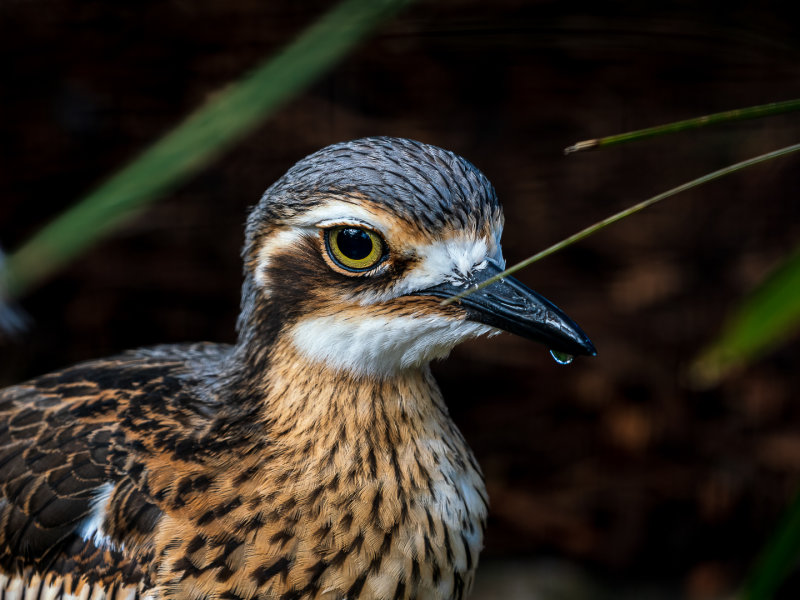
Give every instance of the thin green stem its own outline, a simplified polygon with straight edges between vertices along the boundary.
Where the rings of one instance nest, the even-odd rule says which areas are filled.
[[[291,97],[309,85],[322,73],[336,63],[361,40],[381,23],[409,4],[413,0],[343,0],[277,54],[244,77],[213,96],[212,100],[197,110],[98,188],[50,222],[8,258],[6,268],[0,271],[0,282],[9,296],[18,297],[99,239],[108,234],[142,208],[198,171],[239,138],[250,131]]]
[[[728,166],[695,179],[657,195],[610,216],[592,225],[514,265],[502,272],[486,280],[480,284],[443,301],[442,305],[450,304],[467,296],[497,281],[518,271],[543,258],[561,250],[589,236],[606,227],[672,196],[748,167],[770,160],[778,158],[800,150],[800,143],[798,143]]]
[[[567,154],[620,144],[666,134],[699,128],[710,125],[775,115],[796,111],[800,110],[800,99],[794,99],[786,101],[777,102],[745,108],[726,111],[629,132],[588,140],[580,141],[564,149],[564,153]]]

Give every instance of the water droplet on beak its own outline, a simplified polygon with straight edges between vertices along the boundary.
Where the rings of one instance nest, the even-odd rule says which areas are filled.
[[[549,350],[550,354],[555,361],[556,362],[561,365],[566,365],[570,364],[573,360],[574,356],[570,354],[553,350]]]

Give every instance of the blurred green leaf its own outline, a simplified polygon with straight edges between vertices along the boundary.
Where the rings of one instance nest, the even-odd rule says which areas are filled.
[[[409,4],[413,0],[344,0],[316,22],[277,55],[240,80],[213,96],[211,100],[98,188],[47,225],[8,258],[5,269],[0,270],[0,282],[10,296],[15,297],[26,292],[90,245],[109,233],[146,205],[176,186],[210,162],[216,156],[265,119],[282,104],[342,58],[358,42],[381,23]]]
[[[796,335],[800,329],[800,249],[774,271],[763,283],[746,298],[724,328],[720,336],[705,349],[696,360],[691,369],[692,378],[700,385],[712,385],[734,369],[752,362]]]
[[[800,556],[800,493],[795,498],[793,503],[786,512],[779,526],[765,547],[751,572],[738,596],[739,600],[766,600],[774,598],[776,592],[789,573],[797,567]]]

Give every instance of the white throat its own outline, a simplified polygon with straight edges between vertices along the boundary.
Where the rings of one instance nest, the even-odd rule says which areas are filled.
[[[495,331],[492,327],[475,322],[437,316],[367,316],[357,319],[334,315],[304,319],[291,329],[290,336],[296,349],[306,358],[314,362],[320,362],[336,370],[346,370],[359,375],[389,376],[410,368],[419,367],[434,359],[446,357],[452,348],[462,341]]]

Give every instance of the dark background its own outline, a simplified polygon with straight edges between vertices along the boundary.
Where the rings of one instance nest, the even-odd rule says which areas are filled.
[[[378,32],[347,59],[207,169],[22,300],[36,327],[22,343],[0,347],[0,384],[9,384],[70,363],[142,345],[192,340],[232,341],[241,271],[238,255],[247,208],[293,162],[328,143],[376,134],[410,137],[452,149],[475,163],[494,183],[506,209],[505,256],[512,263],[621,208],[721,166],[800,140],[800,116],[772,117],[568,157],[560,152],[568,143],[727,109],[800,97],[800,26],[790,2],[593,2],[449,0],[420,2]],[[555,301],[587,330],[601,354],[561,368],[540,347],[508,335],[467,344],[434,368],[454,415],[485,468],[493,509],[483,560],[490,566],[518,564],[529,574],[553,559],[611,590],[647,586],[686,598],[714,598],[738,585],[797,487],[800,460],[799,348],[796,340],[713,389],[694,389],[686,373],[691,360],[715,335],[744,294],[795,248],[800,237],[800,162],[790,157],[751,169],[666,201],[520,273],[520,279]],[[327,2],[239,0],[155,1],[4,0],[0,1],[0,242],[10,250],[136,155],[212,94],[276,51],[331,5]],[[787,582],[783,596],[800,595],[798,581]]]

